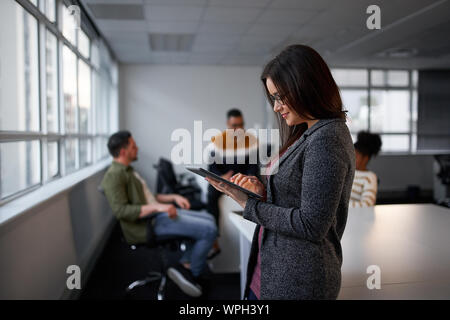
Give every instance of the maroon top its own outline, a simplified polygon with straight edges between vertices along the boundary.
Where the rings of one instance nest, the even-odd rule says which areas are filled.
[[[261,276],[260,261],[260,255],[258,251],[258,253],[257,262],[254,270],[252,280],[250,286],[250,288],[258,299],[260,299],[260,280]],[[261,243],[263,227],[261,226],[259,231],[258,240],[258,245],[259,251],[261,247]]]

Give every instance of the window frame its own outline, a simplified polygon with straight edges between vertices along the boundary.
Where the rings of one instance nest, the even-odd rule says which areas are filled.
[[[345,90],[361,90],[367,92],[368,104],[367,131],[378,134],[381,136],[395,136],[408,135],[408,139],[409,143],[408,147],[408,151],[380,151],[380,155],[403,154],[401,155],[410,154],[415,154],[417,147],[413,145],[414,137],[417,133],[414,129],[413,106],[413,94],[417,93],[417,89],[416,84],[413,83],[413,73],[418,71],[414,69],[384,68],[365,68],[367,70],[367,86],[341,86],[337,84],[340,91]],[[403,91],[407,90],[409,95],[409,130],[405,132],[389,132],[371,131],[372,97],[372,90],[381,90],[392,91],[399,90]],[[396,86],[382,85],[384,86],[372,85],[371,80],[373,71],[382,71],[386,72],[391,71],[403,71],[408,73],[408,86]],[[344,69],[351,70],[356,69],[360,70],[364,68],[356,67],[337,67],[337,66],[330,69]],[[356,137],[357,131],[350,130],[350,133]]]
[[[118,84],[114,83],[110,75],[106,77],[99,76],[104,70],[101,62],[97,68],[92,57],[92,47],[97,46],[103,40],[96,30],[91,24],[82,6],[77,2],[65,0],[55,0],[55,22],[51,22],[45,13],[43,0],[39,0],[36,7],[30,0],[11,0],[21,7],[37,21],[38,61],[38,79],[39,131],[22,131],[0,130],[0,143],[19,142],[35,140],[39,141],[40,182],[19,191],[6,197],[2,198],[0,192],[0,207],[49,183],[87,168],[92,167],[105,160],[109,155],[96,158],[96,139],[109,137],[110,132],[104,133],[97,132],[95,120],[98,106],[93,94],[94,86],[93,80],[96,74],[101,81],[108,81],[108,90],[118,90]],[[65,129],[63,82],[63,51],[64,45],[75,54],[77,97],[79,93],[78,82],[80,61],[84,62],[88,67],[90,71],[91,88],[89,117],[90,127],[87,133],[80,134],[80,104],[78,98],[76,103],[78,121],[75,133],[67,133]],[[51,33],[56,38],[57,48],[56,56],[57,98],[57,112],[58,118],[57,122],[58,132],[48,132],[47,127],[46,56],[46,43],[47,33]],[[89,57],[85,57],[69,40],[64,37],[62,26],[62,8],[72,4],[79,5],[81,10],[81,23],[79,27],[89,39]],[[76,156],[76,169],[67,173],[65,169],[65,142],[70,139],[76,139],[78,145],[83,138],[91,141],[89,150],[91,156],[90,163],[83,167],[79,167],[80,157],[80,150],[78,146]],[[58,148],[57,162],[58,166],[58,173],[52,177],[48,177],[48,144],[56,141]],[[109,55],[108,63],[112,66],[117,63],[109,47],[105,45],[105,49]],[[107,114],[111,115],[111,106],[106,106],[108,110]],[[78,42],[78,28],[75,34],[75,41]],[[108,116],[108,127],[111,128],[110,120]],[[117,121],[118,113],[113,119]],[[99,90],[97,94],[102,94]]]

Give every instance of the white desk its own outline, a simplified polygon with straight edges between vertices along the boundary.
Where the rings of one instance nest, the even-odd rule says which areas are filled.
[[[342,284],[339,299],[450,299],[450,209],[429,204],[416,205],[381,205],[374,208],[358,209],[350,209],[347,223],[342,242],[343,251]],[[230,214],[230,219],[240,232],[241,278],[241,287],[245,282],[245,276],[249,250],[255,224],[235,214]],[[368,289],[366,282],[370,275],[366,270],[369,265],[378,265],[381,271],[381,289]]]
[[[241,298],[243,298],[244,288],[245,290],[246,277],[247,267],[251,244],[256,224],[250,221],[245,219],[240,215],[234,213],[230,213],[229,218],[239,231],[240,265],[239,264],[240,270]]]

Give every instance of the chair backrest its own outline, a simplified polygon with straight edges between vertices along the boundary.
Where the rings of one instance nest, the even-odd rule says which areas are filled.
[[[443,185],[450,185],[450,155],[436,155],[434,156],[439,165],[439,171],[437,175],[440,179]]]
[[[168,160],[164,158],[160,158],[158,165],[155,166],[158,172],[157,179],[157,193],[175,193],[178,183],[173,167],[172,163]]]

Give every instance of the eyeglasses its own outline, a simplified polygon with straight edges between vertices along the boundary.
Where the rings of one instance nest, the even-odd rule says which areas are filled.
[[[230,124],[231,128],[235,129],[238,128],[243,128],[244,126],[244,122],[240,123],[232,123]]]
[[[269,95],[271,101],[274,106],[276,102],[277,102],[282,105],[284,104],[283,99],[283,97],[278,93],[277,93],[273,95]]]

